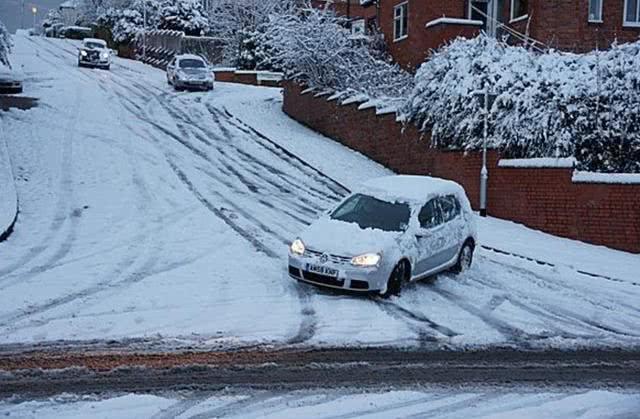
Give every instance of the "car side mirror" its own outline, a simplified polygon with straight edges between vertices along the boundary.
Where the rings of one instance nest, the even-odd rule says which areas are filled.
[[[420,228],[422,229],[417,230],[415,234],[415,237],[418,239],[428,238],[431,234],[430,234],[429,230]]]

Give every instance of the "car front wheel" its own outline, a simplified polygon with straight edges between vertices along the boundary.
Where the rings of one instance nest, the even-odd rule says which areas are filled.
[[[401,290],[403,283],[407,280],[409,272],[408,264],[404,261],[401,261],[396,265],[389,278],[386,291],[382,295],[383,298],[388,298],[393,295],[400,295]]]

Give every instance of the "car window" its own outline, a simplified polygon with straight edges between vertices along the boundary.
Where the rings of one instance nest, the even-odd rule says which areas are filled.
[[[439,202],[442,213],[443,221],[448,222],[453,220],[459,215],[461,211],[461,207],[459,202],[457,198],[453,195],[450,195],[439,198]]]
[[[419,221],[421,228],[430,229],[435,227],[443,223],[442,218],[442,214],[440,208],[438,204],[438,199],[432,199],[422,208],[418,216]]]
[[[205,68],[205,64],[202,60],[194,59],[184,59],[180,60],[180,67],[183,68]]]
[[[362,229],[371,228],[386,231],[403,231],[407,228],[410,218],[411,212],[410,207],[407,203],[397,202],[389,202],[366,195],[362,194],[355,194],[349,198],[331,214],[331,218],[336,220],[358,224]]]

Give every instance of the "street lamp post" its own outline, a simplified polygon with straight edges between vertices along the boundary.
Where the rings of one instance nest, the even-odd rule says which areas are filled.
[[[32,7],[33,19],[33,25],[34,31],[36,30],[37,14],[37,7],[35,6]]]
[[[496,96],[495,94],[491,92],[487,85],[484,90],[480,92],[475,92],[474,96],[482,98],[484,110],[482,160],[482,166],[480,174],[480,204],[479,213],[481,217],[486,217],[487,213],[487,199],[488,177],[489,176],[487,164],[488,133],[489,123],[489,113]]]

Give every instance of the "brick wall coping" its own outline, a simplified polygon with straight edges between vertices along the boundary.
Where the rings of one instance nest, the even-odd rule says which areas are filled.
[[[575,158],[571,157],[567,158],[537,158],[515,159],[500,159],[498,163],[498,167],[513,168],[573,168],[576,162]]]
[[[481,26],[485,23],[479,20],[478,20],[444,17],[443,17],[430,21],[426,23],[425,27],[428,28],[442,24],[453,24],[462,25]]]
[[[614,184],[627,184],[640,185],[640,173],[596,173],[592,172],[574,171],[572,178],[573,183],[591,183]]]

